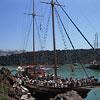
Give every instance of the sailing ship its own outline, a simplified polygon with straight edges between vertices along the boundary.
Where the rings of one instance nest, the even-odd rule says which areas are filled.
[[[55,96],[60,93],[64,93],[68,91],[73,90],[77,91],[80,96],[82,96],[82,98],[85,98],[90,90],[92,89],[87,87],[92,85],[90,84],[89,84],[82,86],[68,86],[62,87],[46,85],[36,84],[36,82],[25,82],[24,86],[28,88],[33,95],[37,100],[48,100],[50,98]],[[50,3],[44,2],[42,3],[51,4],[52,8],[52,25],[53,29],[52,27],[53,35],[53,39],[54,55],[54,69],[55,75],[54,77],[55,81],[54,83],[55,85],[58,79],[57,71],[56,56],[56,50],[55,37],[55,33],[54,18],[54,5],[62,6],[59,4],[57,4],[52,0],[51,1]],[[34,18],[36,15],[34,12],[34,0],[33,1],[33,15],[32,13],[33,19],[33,66],[29,67],[23,67],[26,72],[26,73],[28,76],[27,72],[28,74],[29,72],[28,73],[29,69],[33,70],[32,74],[33,73],[32,75],[31,73],[31,79],[33,75],[34,79],[33,77],[34,81],[37,75],[38,77],[38,71],[36,71],[37,66],[35,64],[35,44],[34,29]],[[40,76],[42,72],[43,72],[45,71],[41,71]]]

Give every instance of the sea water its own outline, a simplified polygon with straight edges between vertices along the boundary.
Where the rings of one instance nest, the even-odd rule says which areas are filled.
[[[57,71],[59,76],[66,78],[65,77],[71,78],[70,77],[76,78],[76,77],[80,79],[82,78],[86,78],[87,77],[82,67],[80,66],[75,66],[74,69],[74,73],[71,72],[71,68],[67,65],[62,65],[64,66],[59,65],[61,66],[58,66],[58,70]],[[88,94],[88,96],[83,100],[100,100],[100,88],[98,88],[91,90]],[[89,77],[90,76],[94,76],[98,78],[100,82],[100,70],[85,69]],[[13,69],[13,72],[11,73],[15,74],[14,70],[16,70],[17,66],[0,66],[0,68],[5,67],[12,71]],[[54,73],[54,70],[53,72],[54,69],[50,69],[50,73]]]
[[[100,70],[94,70],[86,68],[85,67],[87,66],[84,66],[85,70],[86,70],[86,74],[83,69],[81,66],[75,66],[74,69],[74,73],[71,72],[71,70],[70,66],[66,65],[61,66],[60,64],[58,67],[58,68],[57,72],[60,77],[61,75],[62,79],[63,77],[66,78],[66,77],[71,78],[69,77],[81,79],[82,78],[87,78],[87,76],[86,75],[87,72],[88,76],[96,76],[94,77],[98,78],[99,82],[100,80]],[[87,96],[84,100],[100,100],[100,87],[95,89],[94,89],[89,92]],[[55,72],[53,70],[55,69],[51,69],[50,72],[53,73]]]

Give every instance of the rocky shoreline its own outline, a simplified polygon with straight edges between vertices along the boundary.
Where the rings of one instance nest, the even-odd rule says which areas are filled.
[[[16,88],[16,90],[13,86],[13,85],[16,81],[15,77],[11,74],[10,70],[9,70],[6,68],[2,68],[0,71],[0,77],[1,75],[0,79],[0,83],[3,84],[3,89],[4,87],[7,92],[8,96],[8,100],[21,100],[22,93],[21,89]]]

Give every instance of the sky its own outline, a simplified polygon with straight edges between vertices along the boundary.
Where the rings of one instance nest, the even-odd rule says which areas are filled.
[[[20,50],[25,49],[28,51],[32,51],[32,44],[33,46],[32,37],[32,16],[23,14],[26,13],[32,13],[33,6],[32,4],[32,0],[0,0],[0,49],[9,49]],[[95,34],[98,33],[98,39],[99,37],[100,38],[100,12],[100,0],[58,0],[61,4],[62,5],[66,6],[64,7],[63,7],[71,18],[79,28],[92,45],[94,45],[94,42]],[[52,30],[52,24],[51,15],[50,16],[50,20],[49,17],[49,10],[51,14],[51,9],[50,11],[51,6],[47,4],[40,3],[40,1],[50,2],[50,0],[35,0],[35,13],[40,16],[36,16],[35,19],[35,24],[37,23],[38,29],[38,31],[36,25],[35,26],[35,43],[36,51],[41,50],[41,44],[42,42],[42,46],[44,42],[45,46],[44,50],[51,50],[53,49]],[[86,43],[82,37],[77,31],[74,27],[69,20],[58,6],[55,6],[59,13],[65,26],[70,37],[76,49],[90,49],[91,47]],[[65,49],[64,42],[66,42],[66,45],[67,49],[72,49],[70,44],[69,43],[65,33],[64,32],[61,25],[58,24],[58,21],[55,12],[55,24],[56,44],[56,48],[61,50]],[[61,32],[59,30],[60,29],[63,31],[61,35]],[[48,25],[47,32],[48,33],[45,32]],[[47,39],[44,38],[47,37]],[[39,36],[37,35],[40,34]],[[46,34],[48,35],[43,35]],[[100,39],[99,42],[100,44]],[[38,32],[39,30],[39,34]]]

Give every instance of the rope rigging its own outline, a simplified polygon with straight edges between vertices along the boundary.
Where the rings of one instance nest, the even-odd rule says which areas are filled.
[[[65,50],[65,54],[67,57],[66,56],[67,61],[71,63],[72,64],[73,64],[72,61],[71,57],[70,55],[69,57],[70,53],[71,52],[67,51],[67,47],[66,42],[64,36],[64,35],[61,24],[60,23],[57,13],[58,12],[55,12],[58,24],[59,28],[62,38],[64,46],[66,51]]]
[[[40,13],[39,11],[40,15],[43,15],[43,17],[39,17],[40,24],[39,28],[42,33],[44,32],[44,30],[43,26],[45,22],[45,20],[44,16],[46,16],[46,12],[48,12],[48,6],[42,6],[44,5],[40,3],[41,5],[39,7],[40,11],[39,9]],[[38,1],[41,2],[40,0]],[[42,10],[41,11],[41,9],[42,9]],[[43,9],[44,9],[44,10],[43,11]]]
[[[30,31],[32,23],[32,19],[31,18],[31,22],[29,26],[27,37],[24,50],[26,50],[27,46],[30,33]]]
[[[60,21],[67,36],[70,43],[72,47],[75,52],[75,54],[77,57],[77,58],[79,61],[87,77],[89,77],[86,71],[79,58],[77,51],[76,51],[74,46],[69,36],[68,32],[67,32],[63,23],[58,12],[55,7],[54,7]]]
[[[50,6],[49,14],[46,26],[43,39],[43,50],[45,48],[47,36],[49,23],[50,23],[50,19],[51,15],[50,17],[51,13],[51,8]]]
[[[31,13],[31,8],[32,0],[30,0],[29,7],[28,11],[23,11],[26,12]],[[27,32],[28,30],[28,28],[29,20],[28,20],[30,16],[27,16],[26,28],[25,28]]]
[[[63,34],[62,28],[58,19],[57,13],[55,13],[56,15],[57,20],[59,28],[62,38],[65,49],[66,51],[67,49],[67,47],[66,42],[64,36],[64,32]]]
[[[44,32],[43,43],[42,41],[43,45],[43,51],[45,49],[47,38],[48,29],[50,21],[51,15],[50,17],[51,13],[51,8],[50,6],[49,13],[47,20],[46,26]],[[47,58],[45,57],[48,56],[46,52],[41,52],[42,54],[41,59],[43,59],[45,60],[44,61],[43,63],[48,65],[48,59],[45,59],[43,58]]]
[[[23,57],[26,49],[27,47],[28,42],[30,33],[30,31],[32,23],[32,19],[31,18],[31,23],[30,23],[27,36],[24,38],[27,40],[24,41],[24,45],[23,49],[24,51],[22,55],[21,56],[20,61],[20,65],[23,65],[24,57]],[[26,63],[25,61],[24,63]]]
[[[46,26],[44,30],[44,32],[43,32],[41,23],[40,21],[40,26],[38,28],[37,20],[35,19],[36,26],[38,34],[38,36],[41,48],[43,51],[45,49],[47,37],[48,29],[50,21],[51,15],[50,17],[51,13],[51,6],[49,10],[49,16],[48,14]],[[46,52],[42,52],[41,50],[41,57],[38,59],[42,59],[44,61],[40,64],[47,64],[48,65],[47,61],[48,63],[48,59],[43,59],[46,58],[47,55]],[[45,34],[41,34],[43,35],[43,40],[42,40],[40,32]]]
[[[26,18],[26,22],[25,22],[25,16],[23,16],[23,22],[22,22],[22,33],[24,33],[26,35],[24,36],[24,40],[22,45],[24,46],[21,48],[21,50],[25,50],[26,40],[27,40],[27,31],[28,31],[28,26],[30,24],[28,19],[29,19],[29,16],[27,16],[27,18]],[[24,9],[24,12],[27,12],[30,13],[31,9],[32,0],[30,0],[30,2],[26,2],[25,7],[26,8],[27,6],[29,6],[29,9],[28,10],[27,9]],[[24,27],[24,25],[26,26]],[[26,10],[27,10],[27,11]],[[26,24],[26,25],[25,25]]]
[[[26,20],[27,20],[25,24],[25,18],[22,19],[24,19],[22,25],[22,30],[23,32],[21,33],[25,33],[25,35],[22,49],[23,50],[23,54],[22,52],[21,56],[19,60],[20,60],[20,65],[23,65],[23,62],[26,63],[24,60],[25,60],[24,54],[26,51],[27,46],[30,33],[30,29],[32,24],[32,20],[31,18],[31,23],[29,23],[28,18],[29,20],[29,15]],[[25,9],[24,10],[25,13],[26,11],[27,10],[28,14],[29,13],[31,12],[31,8],[32,0],[30,0],[30,4],[28,1],[25,6],[27,6],[25,8],[28,6],[29,6],[29,7],[28,11],[27,9]],[[25,28],[23,26],[26,24]],[[23,29],[23,27],[24,28],[24,32]]]
[[[82,36],[90,46],[99,57],[100,57],[100,53],[99,55],[94,48],[88,40],[83,34],[77,26],[69,16],[63,8],[64,7],[60,6],[62,10],[71,22],[77,30]],[[58,0],[55,1],[60,5],[58,1]]]
[[[39,39],[40,44],[42,49],[43,49],[42,43],[41,39],[40,34],[37,23],[36,18],[35,17],[35,20],[37,31]]]

